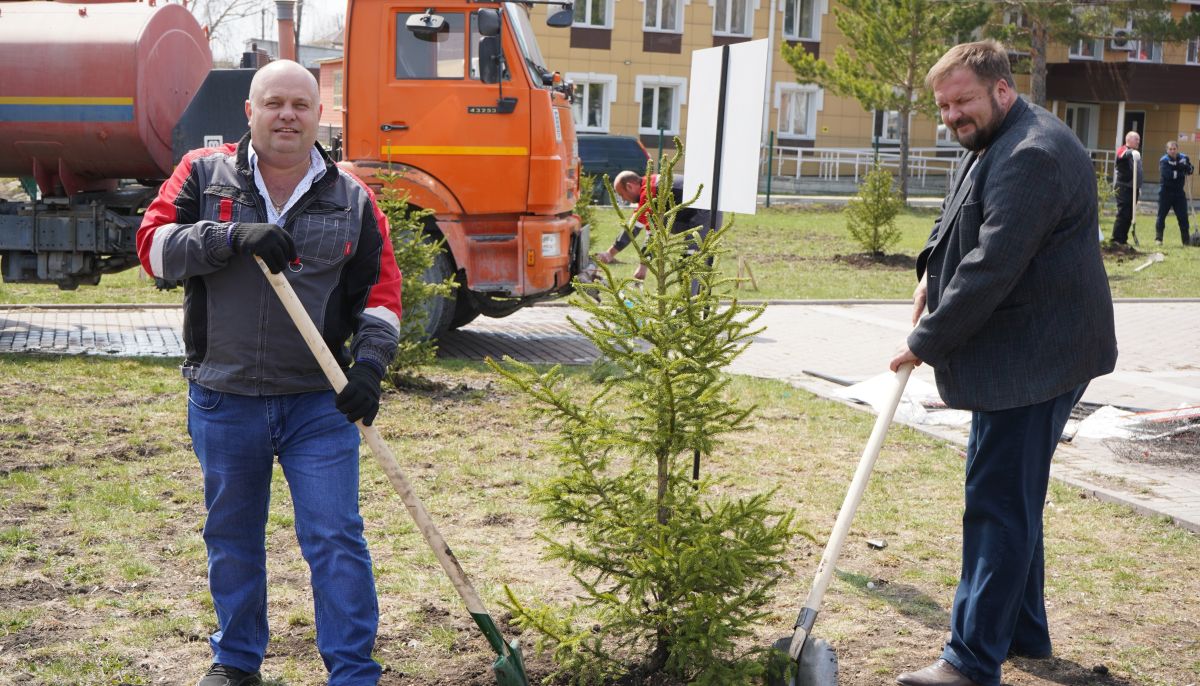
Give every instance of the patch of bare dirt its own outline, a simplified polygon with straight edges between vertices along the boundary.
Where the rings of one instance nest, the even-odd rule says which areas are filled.
[[[916,258],[912,256],[903,254],[891,254],[855,253],[847,255],[834,255],[833,260],[840,263],[860,269],[871,268],[881,268],[894,271],[908,271],[915,270],[916,264]]]
[[[1123,245],[1110,242],[1104,242],[1101,247],[1102,253],[1105,257],[1113,258],[1116,262],[1121,263],[1140,258],[1146,256],[1135,247],[1127,244]]]

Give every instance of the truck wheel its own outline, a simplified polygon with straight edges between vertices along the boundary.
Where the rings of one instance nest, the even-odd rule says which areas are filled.
[[[431,339],[436,339],[451,328],[451,322],[455,314],[455,298],[438,296],[430,299],[427,304],[427,319],[425,323],[426,336]],[[423,278],[424,283],[442,283],[454,273],[450,255],[444,250],[438,254],[433,263],[424,273]]]
[[[457,329],[467,325],[476,319],[481,313],[479,309],[472,303],[464,288],[460,286],[455,301],[454,313],[450,325],[450,329]]]

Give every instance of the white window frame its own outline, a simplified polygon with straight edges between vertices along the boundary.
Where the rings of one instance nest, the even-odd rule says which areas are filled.
[[[1130,47],[1127,58],[1128,62],[1151,63],[1163,63],[1164,51],[1164,42],[1148,42],[1151,46],[1149,59],[1143,59],[1136,56],[1141,52],[1142,44],[1148,41],[1136,40],[1129,40]],[[1133,28],[1133,21],[1131,18],[1127,25],[1127,29],[1132,32]]]
[[[821,37],[822,19],[823,15],[828,14],[829,0],[811,0],[813,4],[813,12],[812,25],[806,28],[811,31],[811,35],[802,35],[796,27],[788,26],[786,22],[787,12],[787,5],[791,2],[799,3],[804,0],[783,0],[779,4],[779,12],[782,16],[780,22],[783,26],[783,36],[786,40],[809,41],[819,41]],[[795,16],[799,18],[798,10]]]
[[[690,0],[657,0],[658,4],[658,15],[655,26],[647,26],[645,20],[645,12],[644,7],[641,13],[642,19],[642,29],[644,32],[657,33],[683,33],[684,9],[686,5],[690,4]],[[673,28],[657,26],[662,22],[663,7],[666,2],[673,2],[677,4],[676,19],[676,27]],[[647,0],[638,0],[645,6]]]
[[[776,136],[792,139],[807,140],[816,140],[816,131],[817,113],[823,109],[824,90],[815,84],[775,83],[773,104],[776,111]],[[809,105],[805,127],[809,133],[805,134],[799,134],[792,132],[785,132],[782,127],[783,99],[785,94],[789,95],[797,92],[804,92],[809,94]]]
[[[1187,45],[1187,51],[1185,57],[1185,64],[1192,65],[1200,65],[1200,37],[1195,37],[1188,40]]]
[[[577,21],[573,22],[572,27],[590,28],[609,29],[613,29],[614,0],[576,0],[576,2],[584,5],[584,17],[590,17],[592,13],[591,10],[596,3],[604,3],[605,7],[604,24],[593,24],[588,21],[581,22]]]
[[[1068,55],[1070,60],[1091,61],[1102,61],[1104,57],[1104,45],[1105,43],[1103,38],[1096,38],[1091,40],[1081,39],[1071,44]],[[1093,48],[1094,55],[1090,56],[1082,54],[1082,49],[1085,43],[1091,43]]]
[[[340,111],[344,110],[344,67],[339,67],[332,70],[331,85],[331,104],[334,109]]]
[[[888,127],[886,126],[888,118],[894,116],[897,120],[898,125],[899,110],[888,110],[882,111],[884,118],[880,128],[885,133]],[[881,134],[878,140],[879,143],[896,144],[900,143],[900,138],[889,138],[885,137]],[[874,131],[875,121],[881,111],[877,110],[872,110],[872,131],[871,140],[875,141]],[[910,112],[909,116],[910,144],[911,142],[911,126],[912,118],[914,113]]]
[[[1097,149],[1098,145],[1099,133],[1100,105],[1089,103],[1083,103],[1067,102],[1065,105],[1063,122],[1066,123],[1070,110],[1088,110],[1090,114],[1089,120],[1091,124],[1087,133],[1087,140],[1082,140],[1081,142],[1087,150]],[[1076,130],[1071,125],[1072,131]]]
[[[590,73],[579,73],[567,72],[566,78],[575,83],[577,94],[582,90],[584,99],[581,106],[583,116],[575,122],[577,131],[609,133],[611,125],[611,106],[616,100],[618,76],[614,74]],[[602,101],[601,125],[597,127],[588,126],[586,120],[588,101],[587,86],[593,84],[604,84],[604,94]]]
[[[676,135],[680,133],[681,116],[682,107],[686,104],[687,90],[687,78],[661,75],[637,75],[635,79],[635,101],[638,105],[637,114],[638,134],[656,135],[660,132],[655,128],[645,128],[641,126],[642,114],[642,93],[644,88],[659,88],[664,87],[673,88],[676,92],[671,120],[671,128],[662,130],[664,135]],[[653,120],[657,121],[658,114],[656,101]]]
[[[713,10],[713,21],[712,34],[715,36],[729,36],[742,37],[753,36],[754,32],[754,24],[755,12],[760,9],[761,3],[757,0],[746,0],[745,10],[746,14],[744,20],[746,28],[745,32],[738,33],[723,29],[719,30],[716,25],[717,15],[717,3],[725,3],[730,9],[734,0],[708,0],[708,4]],[[731,24],[732,15],[727,9],[726,16],[726,23]]]

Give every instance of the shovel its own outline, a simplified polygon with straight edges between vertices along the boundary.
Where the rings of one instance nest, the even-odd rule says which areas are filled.
[[[837,680],[836,654],[826,641],[812,638],[811,634],[823,596],[835,572],[836,564],[887,432],[899,404],[913,365],[907,364],[900,367],[895,375],[893,390],[879,414],[837,518],[821,560],[808,596],[795,622],[793,636],[775,641],[774,647],[787,653],[794,666],[794,676],[786,681],[781,675],[771,674],[768,680],[769,686],[836,686]]]
[[[446,543],[398,465],[397,460],[374,426],[369,426],[358,420],[356,424],[392,485],[400,496],[410,515],[460,596],[478,627],[498,656],[492,667],[499,686],[529,686],[518,642],[506,643],[452,551]],[[347,383],[345,375],[284,275],[271,273],[263,261],[256,256],[256,260],[321,367],[336,393],[341,391]]]
[[[1141,154],[1135,149],[1132,153],[1132,177],[1133,181],[1132,186],[1131,229],[1131,235],[1135,246],[1140,246],[1136,231],[1138,205],[1139,197],[1139,185],[1140,181],[1138,171],[1141,159]]]
[[[1160,252],[1156,252],[1149,257],[1146,262],[1135,268],[1134,267],[1134,272],[1139,272],[1145,269],[1155,263],[1162,262],[1165,260],[1165,255]]]

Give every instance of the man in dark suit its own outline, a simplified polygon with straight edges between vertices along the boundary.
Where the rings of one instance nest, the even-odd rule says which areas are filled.
[[[1091,379],[1113,371],[1117,354],[1111,297],[1099,247],[1096,183],[1089,156],[1070,129],[1046,110],[1027,103],[1016,94],[1005,48],[993,40],[952,47],[930,71],[925,83],[933,90],[943,121],[968,151],[916,266],[920,283],[914,294],[914,329],[889,366],[927,362],[934,367],[939,392],[948,406],[973,411],[966,463],[962,571],[952,610],[951,638],[935,664],[897,678],[905,686],[997,686],[1006,656],[1049,657],[1051,648],[1043,596],[1042,514],[1052,455],[1071,410]]]

